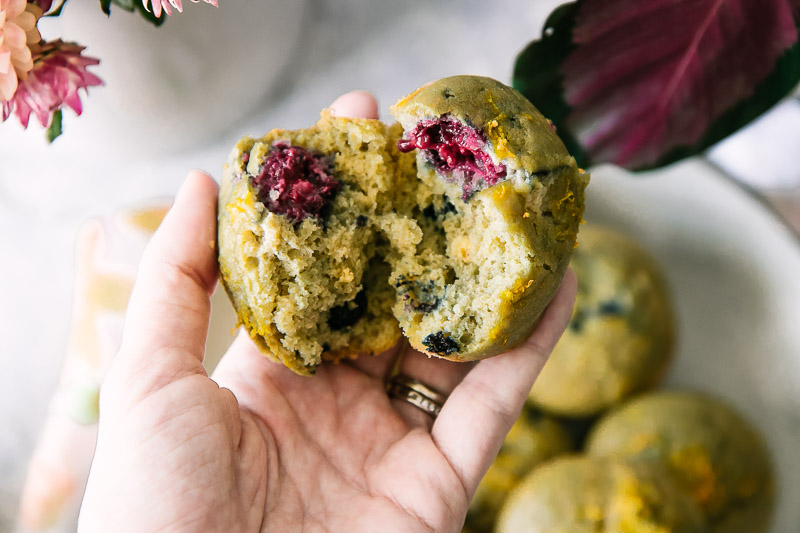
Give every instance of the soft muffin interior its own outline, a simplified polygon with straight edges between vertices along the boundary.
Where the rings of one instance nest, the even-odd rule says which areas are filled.
[[[401,160],[401,178],[396,196],[396,211],[415,223],[419,230],[418,240],[411,242],[399,235],[397,225],[386,224],[381,228],[393,246],[389,258],[394,269],[390,281],[398,293],[394,311],[404,331],[418,330],[428,332],[420,341],[428,352],[447,357],[470,351],[475,342],[493,337],[497,323],[482,320],[484,316],[492,316],[509,300],[507,292],[511,280],[519,279],[531,270],[532,258],[519,232],[510,231],[508,220],[497,215],[497,206],[510,202],[518,210],[521,219],[524,210],[523,195],[515,194],[510,185],[500,185],[472,194],[465,200],[464,181],[441,174],[441,165],[431,161],[428,153],[421,151],[415,157]],[[403,135],[401,128],[397,127],[391,132],[395,135]],[[415,154],[400,154],[404,158]]]
[[[238,145],[241,175],[258,201],[245,235],[244,256],[246,305],[239,306],[242,319],[256,341],[284,361],[298,360],[309,372],[325,358],[336,359],[389,348],[404,330],[414,346],[432,354],[457,359],[487,357],[518,341],[525,331],[508,332],[508,317],[535,293],[545,278],[559,277],[564,271],[549,265],[550,260],[533,254],[553,232],[553,215],[541,206],[553,203],[552,195],[566,195],[569,181],[555,179],[559,169],[499,181],[498,169],[512,168],[511,158],[499,159],[487,135],[464,122],[463,128],[450,127],[456,141],[441,135],[433,148],[408,150],[408,131],[412,128],[421,139],[431,127],[456,122],[452,117],[423,118],[426,127],[383,126],[379,121],[336,119],[324,114],[318,126],[298,131],[275,130],[260,140]],[[299,146],[320,159],[305,166],[321,190],[306,190],[304,185],[287,185],[309,204],[295,205],[282,184],[293,172],[275,155],[277,149],[293,154]],[[564,181],[560,187],[543,186],[543,180]],[[264,175],[269,161],[280,175]],[[444,168],[444,160],[457,153],[452,167]],[[487,172],[467,176],[478,167]],[[268,183],[277,190],[262,190]]]
[[[258,280],[258,286],[247,291],[251,300],[248,306],[256,324],[268,324],[275,329],[268,332],[257,332],[272,351],[287,352],[302,360],[302,365],[311,370],[320,363],[323,353],[334,358],[391,346],[399,334],[397,324],[391,313],[394,292],[388,283],[389,267],[376,252],[378,245],[374,227],[386,206],[393,175],[388,169],[384,142],[365,136],[357,128],[317,131],[313,128],[298,132],[276,131],[254,144],[242,159],[247,162],[244,175],[255,197],[256,223],[251,225],[252,246],[246,248],[245,268],[255,275],[245,279]],[[267,207],[271,193],[277,204],[278,192],[258,188],[260,183],[276,183],[280,181],[264,176],[265,163],[277,148],[288,147],[309,150],[319,160],[330,162],[330,170],[338,183],[338,190],[318,216],[291,217],[292,213],[309,211],[307,207],[284,202],[282,209],[289,210],[289,214],[271,212]],[[281,346],[269,345],[278,339]]]

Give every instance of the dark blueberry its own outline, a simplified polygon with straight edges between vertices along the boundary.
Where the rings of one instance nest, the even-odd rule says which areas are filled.
[[[405,287],[414,283],[412,280],[407,279],[404,275],[400,275],[397,279],[394,284],[394,286],[398,289]]]
[[[396,145],[401,152],[408,152],[417,149],[421,150],[428,162],[446,179],[460,184],[463,191],[462,199],[467,200],[476,192],[493,185],[506,177],[506,167],[502,164],[495,165],[490,156],[485,150],[488,142],[484,133],[460,121],[448,116],[443,116],[438,119],[420,121],[411,132],[406,132]]]
[[[449,213],[457,214],[457,210],[455,206],[448,200],[445,200],[445,203],[440,211],[440,215],[445,215]]]
[[[622,306],[618,301],[614,300],[609,300],[601,303],[598,309],[598,314],[603,315],[616,316],[620,316],[623,314],[623,310]]]
[[[362,289],[353,300],[330,309],[327,321],[329,327],[333,330],[341,330],[355,325],[363,316],[367,309],[367,297],[365,291]]]
[[[423,313],[429,313],[435,310],[440,305],[440,301],[438,298],[429,303],[421,303],[411,304],[411,307],[416,311]]]
[[[547,177],[551,174],[551,170],[542,170],[540,171],[532,172],[530,176],[539,180],[540,180]]]
[[[428,205],[423,209],[422,214],[426,217],[432,220],[436,220],[440,217],[446,216],[449,213],[457,214],[457,209],[449,200],[445,200],[445,202],[440,210],[437,210],[433,204]]]
[[[579,450],[583,448],[587,437],[589,433],[596,421],[596,417],[590,418],[559,418],[558,420],[560,424],[565,430],[569,437],[571,442],[575,448]]]
[[[533,424],[539,423],[544,417],[543,413],[537,409],[532,409],[526,408],[523,410],[523,414],[530,423]]]
[[[458,343],[448,335],[446,337],[445,332],[441,331],[436,333],[430,334],[423,339],[422,344],[431,352],[440,355],[447,355],[459,352]]]
[[[322,347],[323,352],[329,352],[330,350],[331,349],[329,344],[328,343],[324,343],[323,342]]]
[[[583,325],[586,318],[584,311],[580,309],[578,309],[570,320],[569,325],[570,330],[576,333],[580,333],[583,328]]]
[[[286,142],[276,142],[262,164],[258,174],[252,178],[259,201],[263,202],[269,211],[284,215],[297,224],[309,215],[319,219],[323,218],[341,185],[333,176],[332,160],[301,147],[291,145]]]
[[[360,228],[365,226],[369,220],[367,216],[363,215],[357,215],[355,223],[356,223],[356,227]]]
[[[417,283],[413,289],[413,294],[414,298],[411,298],[410,305],[416,311],[424,313],[428,313],[436,309],[439,305],[441,300],[436,293],[436,284],[430,280],[425,283]]]
[[[406,310],[411,310],[424,313],[428,313],[434,310],[439,306],[441,299],[437,292],[437,284],[431,280],[426,281],[410,280],[401,275],[395,283],[397,293],[406,303]]]

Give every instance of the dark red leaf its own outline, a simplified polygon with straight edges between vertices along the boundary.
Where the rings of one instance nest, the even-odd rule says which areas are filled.
[[[774,68],[779,57],[798,40],[793,14],[799,0],[586,0],[579,3],[572,35],[573,47],[561,69],[566,101],[571,110],[565,123],[593,161],[610,161],[629,168],[647,167],[656,163],[664,155],[679,148],[696,144],[723,113],[752,95],[756,87]]]

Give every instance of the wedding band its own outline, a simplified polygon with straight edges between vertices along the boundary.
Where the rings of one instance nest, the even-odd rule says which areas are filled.
[[[391,378],[387,386],[387,393],[389,397],[404,400],[434,418],[438,416],[447,397],[424,383],[418,380],[402,374],[399,374]]]

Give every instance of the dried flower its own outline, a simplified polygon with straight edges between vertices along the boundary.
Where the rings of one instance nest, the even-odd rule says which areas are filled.
[[[33,68],[32,49],[40,42],[41,37],[36,26],[38,20],[42,14],[42,9],[35,4],[30,4],[23,0],[0,0],[0,102],[5,103],[13,97],[16,91],[20,80],[25,80],[27,73]]]
[[[149,11],[150,6],[148,5],[152,3],[152,9],[153,13],[156,17],[160,17],[163,9],[168,16],[172,14],[171,8],[174,7],[178,12],[182,12],[182,0],[142,0],[145,8]],[[204,0],[205,2],[218,8],[218,0]],[[200,0],[191,0],[196,3]]]
[[[14,112],[24,127],[27,127],[31,113],[35,115],[43,127],[48,125],[52,115],[66,105],[80,116],[82,109],[79,90],[102,84],[102,80],[88,71],[87,67],[98,64],[99,60],[81,55],[84,47],[76,44],[56,40],[42,44],[38,53],[34,56],[33,65],[25,81],[21,81],[16,92],[11,100],[3,102],[3,117],[4,121]]]

